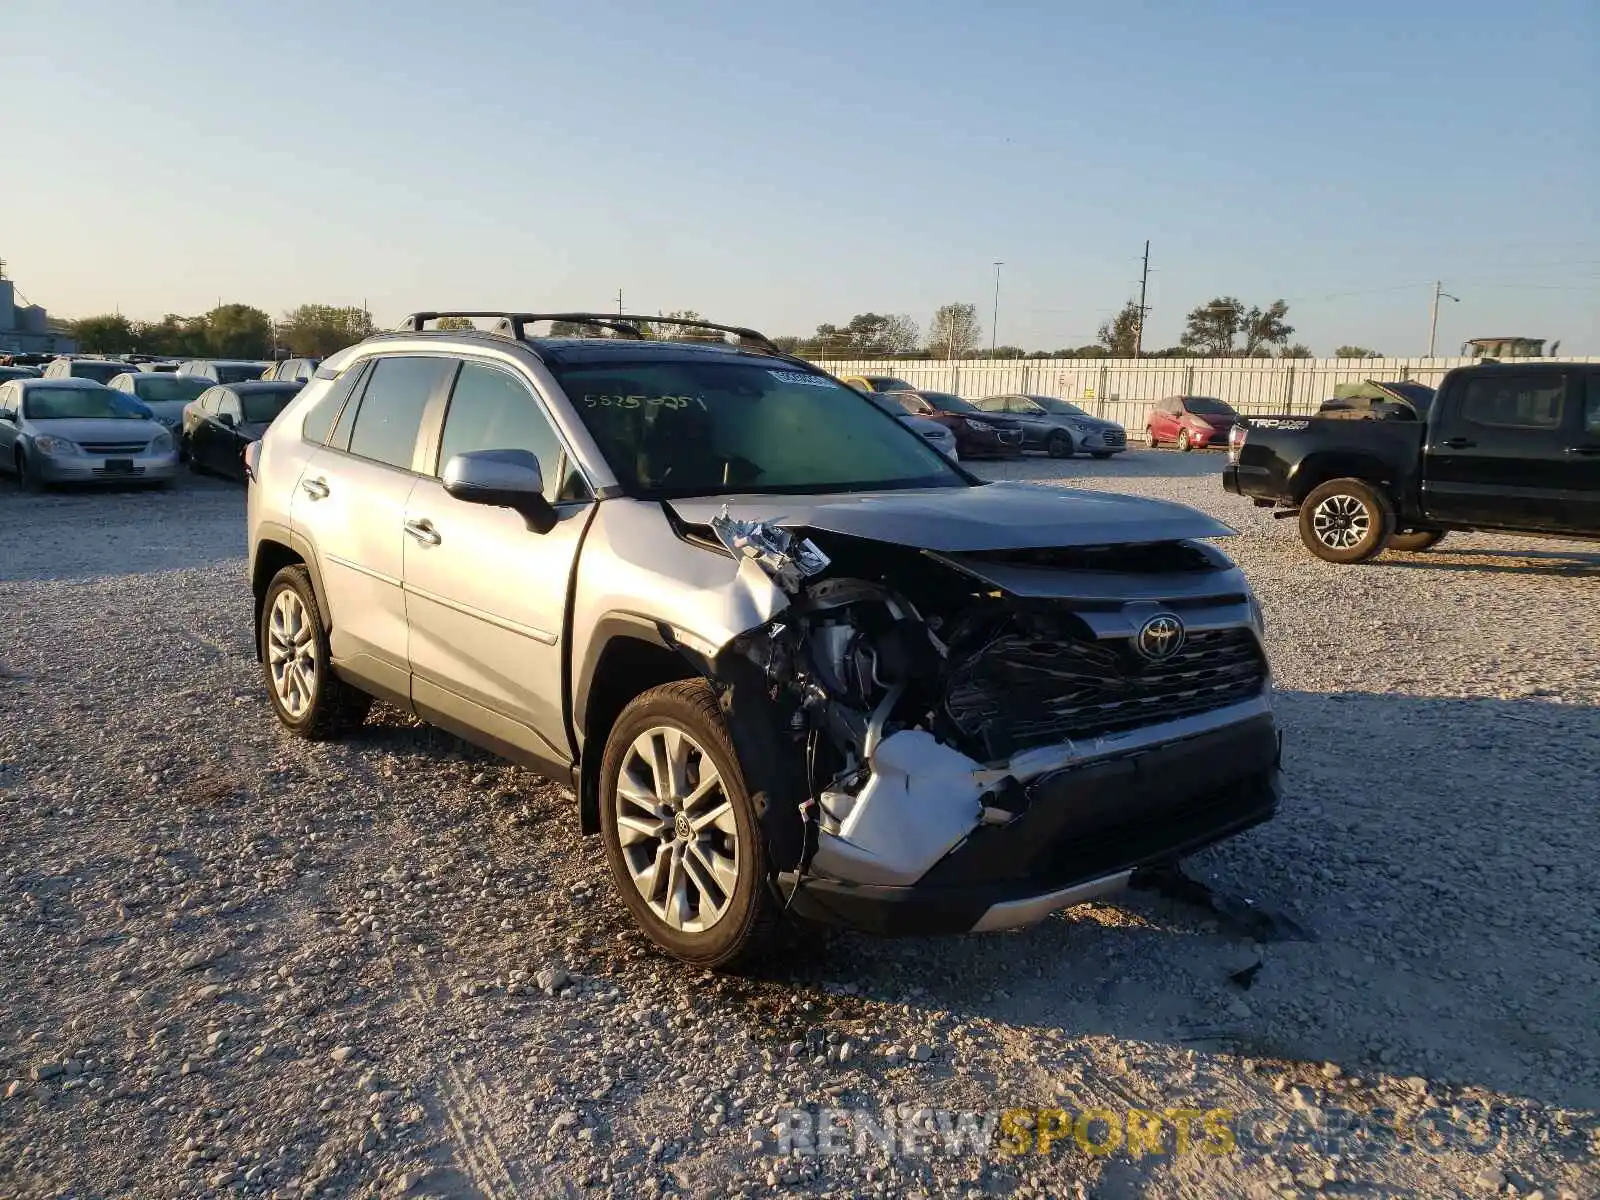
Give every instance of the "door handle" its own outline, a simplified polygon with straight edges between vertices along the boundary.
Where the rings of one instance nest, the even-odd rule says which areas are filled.
[[[313,501],[327,498],[331,491],[323,478],[302,480],[301,488]]]
[[[1444,440],[1442,444],[1446,447],[1456,449],[1474,448],[1478,444],[1474,440],[1463,437],[1455,437]]]
[[[405,532],[420,544],[426,546],[438,546],[442,540],[441,536],[427,519],[407,520],[404,525]]]
[[[1600,444],[1582,444],[1577,446],[1569,447],[1567,453],[1576,455],[1589,456],[1600,455]]]

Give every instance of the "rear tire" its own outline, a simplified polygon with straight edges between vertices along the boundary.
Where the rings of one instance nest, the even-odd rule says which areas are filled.
[[[738,759],[713,693],[705,682],[698,680],[663,684],[636,697],[621,713],[607,740],[601,768],[600,818],[604,852],[618,894],[640,928],[657,947],[685,962],[708,969],[727,970],[755,956],[773,940],[779,917],[777,898],[770,884],[765,842]]]
[[[1394,510],[1388,496],[1361,479],[1340,478],[1320,484],[1302,501],[1299,511],[1299,527],[1302,541],[1315,556],[1332,563],[1347,564],[1365,561],[1376,555],[1388,544],[1395,522]]]
[[[1058,431],[1051,434],[1046,443],[1046,452],[1050,458],[1071,458],[1074,453],[1074,446],[1071,436],[1064,432]]]
[[[263,600],[260,632],[263,673],[273,708],[281,724],[296,736],[318,741],[338,739],[364,723],[374,699],[340,679],[332,669],[328,637],[320,617],[314,586],[305,566],[284,567],[273,577]]]
[[[1387,544],[1387,549],[1403,552],[1420,552],[1428,550],[1439,543],[1445,536],[1445,531],[1409,531],[1391,535]]]

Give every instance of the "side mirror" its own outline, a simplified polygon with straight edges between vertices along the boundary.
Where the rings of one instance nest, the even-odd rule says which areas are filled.
[[[228,428],[232,428],[236,426],[236,420],[231,414],[225,413],[219,413],[216,417],[216,422],[220,425]]]
[[[446,493],[463,502],[511,509],[523,516],[529,529],[541,535],[550,532],[558,522],[555,508],[543,497],[544,483],[538,459],[528,451],[504,449],[476,451],[454,456],[446,463],[441,482]]]
[[[10,423],[15,423],[16,419],[16,412],[9,408],[0,408],[0,421],[4,421]]]

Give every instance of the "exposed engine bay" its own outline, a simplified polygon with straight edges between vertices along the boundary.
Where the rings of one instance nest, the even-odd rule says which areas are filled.
[[[809,537],[770,523],[735,519],[725,509],[709,521],[709,534],[736,558],[753,560],[787,597],[786,607],[720,649],[710,674],[726,688],[724,704],[744,760],[767,765],[769,782],[787,765],[803,786],[759,788],[758,805],[796,806],[802,825],[794,865],[828,877],[884,886],[909,885],[979,826],[1008,824],[1028,809],[1030,782],[1113,750],[1134,733],[1259,697],[1268,683],[1254,603],[1228,559],[1202,542],[1183,540],[964,554],[941,553],[820,531]],[[1174,594],[1206,614],[1189,625],[1165,609]]]

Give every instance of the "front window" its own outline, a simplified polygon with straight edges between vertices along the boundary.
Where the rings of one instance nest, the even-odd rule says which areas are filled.
[[[1030,396],[1023,399],[1040,409],[1053,415],[1083,417],[1090,415],[1078,406],[1067,401],[1052,397],[1040,396]]]
[[[142,420],[148,418],[148,411],[138,401],[123,393],[102,387],[47,387],[30,389],[24,394],[23,415],[31,420],[114,419]]]
[[[199,377],[143,373],[132,378],[132,389],[143,401],[155,403],[176,402],[187,402],[196,398],[210,385],[210,381]]]
[[[1184,402],[1189,413],[1202,416],[1231,417],[1237,415],[1236,411],[1226,403],[1214,398],[1190,396]]]
[[[812,493],[966,485],[966,481],[949,466],[944,456],[832,378],[793,369],[747,362],[654,361],[554,368],[566,394],[627,493],[641,498],[742,493]]]
[[[128,365],[120,363],[105,361],[76,361],[69,372],[74,377],[92,379],[101,383],[108,383],[118,375],[127,373]]]
[[[286,389],[265,391],[256,391],[240,396],[243,410],[243,422],[248,424],[271,423],[277,416],[297,394],[298,389]]]

